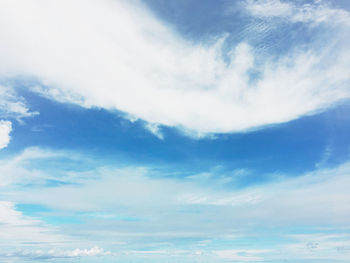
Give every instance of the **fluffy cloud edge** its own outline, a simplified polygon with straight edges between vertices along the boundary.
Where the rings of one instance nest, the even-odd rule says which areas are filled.
[[[7,147],[11,139],[10,134],[12,130],[12,124],[10,121],[0,120],[0,150]]]

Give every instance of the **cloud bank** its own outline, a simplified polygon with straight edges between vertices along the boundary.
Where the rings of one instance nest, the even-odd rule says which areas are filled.
[[[108,256],[121,258],[145,256],[164,260],[164,257],[181,257],[212,258],[207,262],[217,262],[218,259],[254,262],[269,258],[281,260],[281,256],[297,260],[300,255],[306,255],[315,242],[319,243],[319,249],[315,249],[311,258],[348,259],[348,255],[339,255],[349,247],[349,234],[340,241],[331,238],[296,236],[294,230],[287,235],[281,229],[296,226],[315,228],[328,225],[331,231],[349,228],[350,207],[347,201],[350,197],[348,186],[350,182],[350,163],[348,162],[331,169],[320,169],[295,177],[279,178],[278,182],[271,182],[240,189],[231,189],[235,178],[222,177],[214,171],[181,178],[169,177],[150,167],[144,167],[119,165],[114,161],[112,166],[100,164],[93,170],[75,169],[72,165],[74,161],[88,165],[91,160],[86,157],[69,152],[57,152],[33,148],[29,148],[22,153],[2,161],[0,167],[7,166],[0,173],[2,182],[0,198],[9,200],[0,204],[0,241],[5,245],[25,246],[30,242],[37,242],[41,247],[39,252],[35,250],[3,253],[1,257],[38,259],[71,258],[95,256]],[[263,249],[235,247],[236,242],[227,248],[215,246],[215,240],[219,242],[259,236],[259,229],[275,231],[284,239],[281,245],[268,245]],[[14,204],[38,205],[47,208],[46,212],[38,212],[32,216],[26,216],[16,209]],[[60,224],[55,227],[44,222],[45,218],[62,220],[66,218],[82,220],[84,224],[76,223]],[[65,155],[66,165],[60,166],[52,166]],[[185,243],[184,247],[174,248],[168,244],[177,244],[178,239]],[[60,181],[61,183],[47,185],[47,181]],[[71,249],[76,247],[85,248],[97,246],[93,249]],[[211,241],[205,247],[200,244],[207,240]],[[46,248],[54,244],[57,249],[51,250]],[[250,241],[245,240],[243,243],[251,245]],[[6,175],[14,179],[6,179]]]
[[[225,180],[217,184],[203,176],[192,176],[180,179],[155,176],[152,168],[132,166],[120,168],[116,167],[101,166],[89,171],[63,171],[55,176],[49,166],[39,171],[33,168],[37,162],[44,160],[55,160],[59,154],[48,157],[44,151],[28,150],[20,155],[8,160],[7,174],[11,175],[11,170],[19,172],[23,177],[8,183],[2,190],[5,195],[9,186],[17,185],[12,201],[18,203],[24,202],[42,205],[62,211],[79,211],[89,213],[94,218],[112,218],[145,226],[144,231],[148,232],[146,225],[154,226],[152,222],[168,222],[169,226],[161,226],[167,228],[176,223],[176,218],[182,218],[186,217],[189,225],[196,219],[198,223],[209,218],[216,218],[213,228],[222,231],[224,226],[230,227],[232,223],[243,224],[256,223],[262,224],[266,223],[285,224],[292,222],[306,225],[311,224],[322,224],[349,225],[347,219],[350,215],[350,210],[346,201],[350,196],[348,192],[350,166],[349,162],[332,169],[319,169],[299,177],[286,179],[273,183],[268,183],[238,190],[230,187],[225,187]],[[18,181],[26,182],[26,178],[33,178],[32,183],[36,188],[30,190],[22,191]],[[47,187],[44,181],[56,179],[66,183]],[[181,211],[187,207],[201,212],[197,214],[189,214]],[[124,217],[112,216],[123,211],[122,207],[127,207],[128,212]],[[221,219],[217,218],[218,211],[223,215]],[[199,233],[206,233],[205,229],[200,229]],[[169,209],[166,215],[160,212]],[[30,159],[30,166],[25,162]],[[90,162],[82,157],[85,163]],[[212,174],[216,178],[220,175]],[[226,180],[231,186],[232,182]]]
[[[158,125],[174,126],[198,134],[241,131],[271,124],[285,122],[326,108],[343,99],[349,98],[350,54],[347,46],[338,43],[339,36],[332,20],[326,19],[333,27],[333,40],[321,49],[310,46],[291,53],[276,60],[271,57],[260,58],[253,47],[247,43],[232,44],[230,52],[224,52],[223,45],[225,38],[218,35],[216,43],[196,43],[186,40],[164,23],[154,17],[151,12],[138,1],[84,0],[70,1],[64,0],[47,2],[38,0],[22,1],[3,0],[0,5],[0,32],[2,39],[0,46],[0,78],[11,79],[24,76],[35,80],[40,84],[32,89],[58,101],[80,104],[84,107],[97,107],[124,112],[131,119],[142,119],[149,123],[152,129]],[[291,9],[290,5],[280,3],[271,11],[274,16],[283,15]],[[295,20],[300,11],[293,5],[290,16]],[[257,6],[251,8],[258,16],[266,6]],[[334,14],[334,9],[323,7],[323,14]],[[250,71],[258,71],[260,75],[257,79]],[[297,20],[303,22],[309,21],[305,18]],[[345,17],[348,12],[342,11]],[[259,64],[256,60],[265,61]],[[161,137],[156,129],[155,134]]]

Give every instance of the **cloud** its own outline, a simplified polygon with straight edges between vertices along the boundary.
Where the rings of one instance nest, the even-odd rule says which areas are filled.
[[[222,250],[214,251],[215,255],[216,253],[220,259],[230,260],[240,262],[244,262],[246,261],[251,262],[255,262],[264,261],[262,255],[260,255],[271,251],[267,250],[256,250],[250,249],[252,250]]]
[[[110,256],[114,254],[109,251],[106,251],[102,248],[96,246],[89,249],[82,249],[66,250],[52,249],[47,251],[41,250],[21,250],[14,252],[0,254],[0,258],[22,258],[36,260],[49,260],[67,258],[87,257],[106,256]]]
[[[292,3],[286,2],[282,2],[278,0],[263,0],[259,1],[249,0],[245,2],[245,7],[252,15],[262,17],[286,17],[291,16],[293,12],[294,6]]]
[[[324,260],[328,259],[330,261],[334,260],[345,261],[349,261],[350,257],[350,238],[349,234],[344,232],[340,234],[338,233],[321,233],[297,234],[287,236],[294,241],[292,243],[283,245],[282,248],[285,254],[290,258],[298,259],[298,258],[318,260]]]
[[[164,139],[164,136],[162,132],[161,133],[161,129],[158,124],[152,123],[148,123],[145,125],[146,129],[147,129],[159,139],[162,140]]]
[[[26,149],[19,154],[13,157],[0,160],[0,187],[4,187],[8,185],[23,184],[21,185],[30,184],[43,184],[47,180],[56,178],[51,174],[46,173],[38,168],[30,167],[32,162],[38,162],[41,160],[45,160],[47,161],[51,159],[59,160],[59,158],[64,158],[64,152],[45,150],[35,147],[31,147]],[[74,157],[70,155],[70,160],[74,159]]]
[[[156,172],[153,167],[144,167],[116,165],[110,166],[101,165],[90,171],[70,171],[63,167],[61,172],[53,176],[51,166],[44,167],[39,171],[31,168],[37,162],[41,163],[44,156],[37,155],[37,160],[33,157],[29,159],[31,166],[27,166],[25,161],[15,161],[7,160],[8,163],[15,163],[15,171],[19,171],[30,179],[32,175],[41,191],[33,190],[27,188],[23,191],[20,185],[10,191],[16,193],[11,200],[19,203],[26,202],[43,205],[56,209],[73,213],[77,211],[102,213],[116,215],[111,217],[128,223],[139,224],[145,227],[143,231],[149,232],[146,226],[161,219],[165,231],[172,224],[176,224],[176,218],[187,218],[188,224],[194,221],[202,222],[206,218],[214,218],[212,227],[219,232],[234,223],[241,224],[262,224],[266,223],[287,224],[293,222],[303,224],[332,224],[341,226],[348,225],[347,219],[350,215],[350,209],[346,202],[350,197],[347,187],[350,182],[350,164],[346,163],[333,169],[319,169],[314,172],[272,183],[259,184],[248,188],[230,188],[236,179],[230,181],[217,175],[221,183],[215,184],[210,178],[216,175],[197,175],[182,179],[169,177],[165,175],[159,176],[160,171]],[[48,178],[67,182],[48,187],[42,182]],[[196,224],[200,233],[206,233],[201,224]],[[196,209],[198,214],[186,213],[187,209]],[[222,218],[216,218],[218,210],[222,214]],[[167,216],[160,212],[165,209],[168,211]],[[123,207],[128,207],[127,213],[123,212]],[[5,172],[11,175],[10,168]],[[17,160],[26,160],[20,156]],[[137,218],[132,220],[128,222],[128,218]],[[232,177],[238,176],[233,172]],[[8,187],[15,183],[8,183]],[[6,187],[2,192],[6,194]],[[81,161],[85,158],[80,155]],[[88,160],[83,163],[89,164]]]
[[[20,212],[16,210],[13,202],[5,201],[0,201],[0,242],[1,246],[8,246],[12,245],[19,246],[32,244],[33,245],[42,243],[51,244],[59,244],[69,240],[63,236],[64,235],[59,234],[57,230],[45,224],[44,222],[37,219],[25,216]]]
[[[349,54],[348,45],[332,46],[339,39],[336,28],[332,32],[334,42],[325,43],[321,49],[311,45],[274,60],[276,54],[261,58],[256,54],[254,47],[246,43],[231,44],[231,51],[224,52],[223,44],[226,39],[219,35],[215,43],[196,43],[186,40],[164,23],[156,19],[148,9],[137,1],[111,1],[79,0],[74,2],[65,0],[47,2],[37,0],[21,1],[1,0],[0,13],[0,23],[8,26],[0,28],[2,39],[0,46],[0,76],[10,79],[22,76],[36,79],[39,85],[32,90],[59,101],[79,104],[84,107],[100,107],[124,112],[126,117],[142,119],[150,123],[149,127],[159,135],[157,125],[163,125],[179,127],[189,133],[200,134],[241,131],[291,120],[329,107],[340,100],[349,98]],[[289,4],[278,3],[272,14],[276,16],[284,15],[290,9]],[[300,18],[292,10],[290,16],[302,22],[309,21],[307,13]],[[260,71],[260,77],[255,80],[250,71]],[[321,11],[317,11],[318,20],[322,20]]]
[[[22,122],[22,118],[29,117],[39,114],[36,112],[30,112],[23,98],[17,96],[13,88],[6,86],[0,85],[0,118],[8,119],[9,118],[15,118],[17,121]],[[12,122],[7,120],[0,120],[0,150],[7,147],[9,143],[11,138],[10,134],[12,130]],[[1,79],[1,72],[0,77]]]
[[[14,118],[18,120],[18,121],[22,121],[23,118],[34,116],[40,113],[36,112],[31,112],[26,104],[25,100],[20,96],[18,96],[13,88],[9,86],[0,85],[0,116],[3,118]],[[1,78],[1,73],[0,76]]]
[[[328,4],[323,1],[314,1],[313,3],[309,3],[300,5],[290,1],[270,0],[246,0],[245,3],[245,8],[251,15],[262,18],[279,18],[293,22],[310,23],[316,24],[321,23],[340,24],[343,26],[350,26],[350,16],[348,12],[344,10],[340,9],[333,8]]]
[[[0,198],[9,200],[0,204],[0,236],[3,243],[9,245],[24,246],[30,241],[48,245],[52,243],[64,245],[66,249],[44,250],[37,253],[31,250],[22,252],[32,258],[67,257],[75,257],[93,255],[119,256],[127,258],[148,256],[154,258],[167,256],[182,257],[208,257],[209,262],[217,262],[218,258],[223,260],[254,261],[270,258],[282,258],[275,250],[283,251],[283,257],[296,258],[300,255],[306,255],[311,248],[314,254],[313,258],[322,258],[325,254],[330,259],[345,259],[346,255],[340,256],[348,247],[348,236],[344,236],[341,241],[339,236],[304,236],[287,234],[291,226],[300,226],[313,228],[326,225],[331,229],[347,229],[349,225],[350,209],[347,201],[350,197],[348,186],[350,182],[350,162],[331,169],[318,169],[312,172],[295,177],[287,177],[282,180],[251,186],[247,188],[231,188],[232,182],[221,176],[222,169],[216,168],[209,172],[182,178],[167,177],[160,169],[135,166],[96,164],[96,169],[88,170],[75,170],[70,162],[52,166],[64,155],[72,158],[89,166],[90,160],[82,155],[31,148],[18,155],[6,160],[9,165],[6,173],[9,177],[18,173],[34,180],[29,187],[14,180],[2,186]],[[204,247],[195,245],[197,241],[206,240],[232,241],[242,239],[244,244],[248,242],[245,237],[261,235],[259,229],[266,231],[270,226],[288,229],[279,236],[283,239],[283,245],[271,245],[274,251],[268,252],[271,247],[264,246],[264,250],[231,246],[219,247],[215,244]],[[55,218],[58,223],[63,215],[79,219],[83,224],[66,224],[58,228],[45,224],[43,219],[25,216],[15,209],[14,203],[37,204],[51,209],[45,214],[46,218]],[[169,249],[179,240],[192,245],[182,251]],[[107,251],[85,249],[75,250],[74,247],[91,247],[97,244],[101,247],[107,247]],[[49,178],[59,180],[64,183],[48,186],[44,183]],[[235,170],[232,174],[233,178],[249,172],[244,170]],[[327,253],[328,248],[341,250],[337,253]],[[223,179],[217,184],[213,184],[215,177]],[[32,169],[45,162],[40,169]],[[195,254],[200,248],[202,253]]]
[[[6,148],[10,141],[10,133],[12,130],[12,123],[8,121],[0,120],[0,149]]]

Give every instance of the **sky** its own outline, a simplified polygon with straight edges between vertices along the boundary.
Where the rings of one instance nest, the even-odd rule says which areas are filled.
[[[275,263],[345,263],[350,261],[350,5],[348,0],[215,0],[0,0],[0,262],[115,263],[188,263],[264,262]]]

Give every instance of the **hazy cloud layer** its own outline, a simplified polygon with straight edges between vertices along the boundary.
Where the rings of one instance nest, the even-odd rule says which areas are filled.
[[[253,262],[268,258],[281,259],[276,249],[291,258],[297,259],[300,253],[308,254],[307,244],[314,242],[322,243],[310,259],[322,258],[326,255],[331,260],[348,258],[346,254],[329,252],[329,248],[348,247],[350,237],[345,237],[341,241],[312,238],[297,236],[284,236],[291,241],[280,246],[255,250],[248,247],[240,249],[218,249],[207,244],[204,248],[197,240],[233,240],[250,236],[256,229],[277,226],[281,228],[292,225],[311,226],[331,225],[333,229],[349,227],[350,208],[347,201],[350,197],[348,189],[350,182],[350,163],[345,163],[333,169],[320,169],[295,178],[282,178],[277,181],[241,189],[233,189],[225,184],[234,182],[235,178],[223,177],[213,172],[198,174],[184,178],[173,178],[165,176],[155,176],[153,167],[122,166],[98,166],[93,170],[71,170],[66,167],[72,167],[68,157],[65,162],[67,166],[53,169],[50,165],[63,156],[72,156],[72,161],[78,160],[88,165],[90,160],[81,155],[30,148],[19,155],[6,160],[7,165],[2,181],[6,181],[6,175],[10,177],[17,175],[15,179],[3,184],[0,197],[9,201],[0,203],[0,235],[2,243],[8,245],[15,242],[21,246],[30,240],[47,244],[54,243],[62,246],[58,250],[33,252],[21,252],[17,257],[43,258],[76,257],[94,255],[117,257],[122,259],[131,256],[157,258],[161,259],[167,256],[183,258],[194,257],[200,259],[207,258],[209,263],[219,259]],[[14,203],[43,206],[50,212],[38,213],[50,218],[70,218],[85,222],[54,228],[38,219],[25,216],[15,209]],[[181,252],[180,247],[172,251],[167,245],[182,239],[192,246]],[[95,253],[89,250],[67,250],[66,245],[78,247],[91,247],[97,245],[108,248]],[[59,184],[47,186],[47,181],[59,181]],[[49,165],[35,169],[43,161]],[[141,251],[145,244],[149,247],[146,251]],[[7,257],[16,257],[11,251]],[[26,187],[26,183],[31,183],[31,188]]]
[[[162,210],[167,208],[170,217],[184,217],[189,216],[189,223],[198,216],[197,221],[209,217],[215,218],[222,223],[216,223],[212,226],[222,230],[222,225],[238,222],[262,223],[274,222],[280,224],[287,224],[291,222],[303,224],[323,224],[330,223],[338,225],[348,225],[347,219],[350,215],[350,209],[346,201],[350,198],[347,188],[350,182],[350,164],[346,163],[333,169],[321,169],[296,178],[286,178],[280,177],[281,182],[273,182],[242,189],[232,189],[232,181],[236,180],[233,173],[232,178],[220,178],[220,174],[197,175],[179,179],[155,176],[152,167],[118,167],[102,166],[90,171],[67,171],[63,170],[55,176],[50,168],[39,170],[31,168],[37,162],[48,161],[60,157],[63,153],[54,154],[37,149],[29,149],[17,157],[6,160],[9,164],[5,171],[7,175],[21,174],[15,179],[2,187],[5,194],[7,187],[16,185],[20,182],[25,183],[29,177],[32,183],[41,189],[40,191],[32,190],[20,191],[21,185],[17,186],[16,194],[11,199],[16,202],[26,202],[44,205],[58,210],[96,212],[96,216],[101,213],[101,218],[112,216],[123,207],[129,207],[126,217],[141,219],[140,223],[146,225],[151,222],[142,220],[150,216],[156,220],[161,220]],[[177,212],[179,207],[195,207],[207,216]],[[46,187],[45,181],[57,179],[62,183],[50,187]],[[216,217],[218,210],[225,216],[221,220]],[[209,176],[214,176],[214,180],[208,180]],[[226,187],[226,183],[231,183],[231,187]],[[176,223],[172,219],[165,222]],[[281,211],[277,216],[274,211]],[[6,176],[1,180],[6,181]]]

